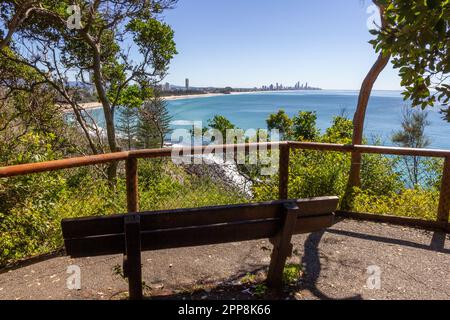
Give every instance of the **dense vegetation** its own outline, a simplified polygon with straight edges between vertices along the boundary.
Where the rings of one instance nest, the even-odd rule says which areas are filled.
[[[75,217],[126,213],[126,196],[125,183],[123,177],[119,178],[116,189],[112,190],[104,177],[100,177],[94,168],[81,168],[54,173],[34,175],[5,180],[0,184],[0,265],[30,256],[49,252],[62,246],[62,235],[59,227],[61,219]],[[139,178],[140,206],[142,210],[149,210],[168,209],[237,203],[241,203],[249,200],[238,193],[208,179],[191,176],[168,160],[141,160],[139,164]],[[47,155],[43,154],[40,159],[44,159]]]
[[[298,151],[291,151],[290,173],[289,180],[289,198],[300,198],[317,196],[336,195],[340,196],[341,205],[357,212],[368,212],[384,214],[390,214],[428,219],[435,219],[439,197],[438,189],[442,167],[442,161],[417,158],[415,162],[401,157],[389,157],[381,155],[363,155],[361,181],[361,188],[351,189],[353,197],[348,198],[347,182],[350,165],[350,155],[336,152]],[[347,144],[351,143],[352,133],[352,122],[344,117],[340,116],[335,117],[330,127],[321,135],[315,125],[316,115],[310,112],[300,112],[291,122],[292,126],[285,128],[286,132],[296,133],[295,138],[302,141],[311,140],[319,142]],[[265,180],[261,180],[255,184],[254,191],[255,200],[266,200],[276,198],[278,191],[278,177],[275,176]],[[408,173],[412,169],[409,165],[418,163],[415,172],[421,172],[416,177],[416,184],[411,185]],[[288,122],[284,112],[279,112],[285,116],[279,118],[283,126]],[[419,123],[412,123],[413,127],[418,127]],[[423,134],[415,138],[423,139]],[[271,121],[273,128],[278,126]],[[274,120],[272,115],[269,120]],[[296,123],[302,123],[300,127]],[[401,134],[396,132],[397,137]]]
[[[175,0],[117,2],[112,11],[106,1],[99,1],[102,5],[90,7],[90,1],[80,1],[81,9],[90,12],[81,19],[83,28],[65,28],[70,15],[66,10],[71,1],[46,1],[39,2],[3,1],[0,7],[0,166],[46,161],[76,156],[139,148],[161,147],[170,129],[170,118],[164,101],[155,90],[166,74],[169,63],[176,53],[173,30],[162,19],[162,12],[173,7]],[[63,218],[121,213],[126,212],[126,196],[123,167],[110,164],[0,180],[0,266],[31,256],[52,251],[62,247],[60,222]],[[296,198],[329,195],[339,195],[342,207],[361,212],[368,212],[434,219],[437,209],[442,161],[414,157],[388,157],[380,155],[364,155],[361,162],[357,157],[358,188],[348,183],[352,155],[333,152],[291,151],[289,197]],[[434,78],[448,79],[448,35],[449,1],[425,1],[383,0],[375,1],[385,14],[386,27],[374,33],[377,37],[372,43],[384,60],[391,54],[406,87],[405,98],[411,98],[413,105],[426,106],[441,101],[447,106],[450,86],[444,81],[433,87]],[[278,175],[267,176],[261,175],[263,164],[237,166],[238,170],[252,183],[252,195],[243,194],[241,188],[233,188],[221,181],[193,174],[168,159],[139,161],[140,209],[149,210],[226,204],[276,199],[278,195]],[[327,130],[322,133],[316,128],[316,113],[300,111],[292,118],[282,110],[267,117],[267,129],[278,129],[286,140],[311,141],[349,144],[358,132],[362,135],[364,117],[354,122],[342,116],[335,117]],[[406,111],[402,127],[393,137],[393,143],[405,147],[427,147],[428,141],[424,133],[427,123],[425,113]],[[106,122],[103,129],[83,110],[80,102],[94,98],[101,102]],[[201,132],[207,134],[209,129],[215,129],[225,137],[227,129],[236,129],[235,125],[223,116],[216,115]],[[138,62],[132,61],[128,55],[128,43],[143,57]],[[67,121],[67,107],[72,112],[74,121]],[[369,86],[373,85],[375,77],[369,73]],[[362,90],[368,100],[371,90]],[[75,79],[76,86],[70,83],[68,75]],[[363,111],[367,106],[367,101],[362,100]],[[119,113],[121,118],[116,124],[114,119]],[[432,95],[430,89],[437,89]]]
[[[60,248],[62,243],[59,225],[62,218],[122,213],[126,212],[126,195],[123,166],[118,168],[118,181],[115,187],[110,186],[103,167],[95,166],[0,180],[0,265]],[[190,174],[182,167],[174,165],[169,159],[139,160],[140,206],[142,210],[151,210],[226,204],[277,199],[278,193],[278,176],[262,176],[256,166],[239,166],[240,172],[253,181],[253,196],[243,195],[237,188],[233,189],[219,181]],[[405,162],[403,158],[374,155],[364,155],[362,166],[362,187],[353,191],[350,206],[354,211],[410,216],[431,219],[435,218],[439,196],[438,188],[442,163],[426,159],[419,159],[417,184],[411,185],[404,165],[417,162]],[[339,195],[343,204],[346,200],[348,174],[351,155],[337,152],[291,151],[289,186],[289,197],[298,198],[329,195]],[[77,145],[73,136],[78,129],[53,117],[45,118],[41,121],[52,121],[51,131],[30,121],[25,128],[22,118],[16,119],[14,129],[6,130],[1,133],[11,136],[22,126],[23,130],[14,142],[14,148],[2,154],[1,165],[8,165],[57,159],[74,154],[83,146]],[[300,112],[290,120],[283,111],[268,118],[269,127],[276,128],[283,124],[286,136],[291,139],[332,143],[350,143],[352,136],[352,121],[342,116],[335,117],[326,132],[322,133],[316,127],[316,115],[312,112]],[[236,127],[224,117],[217,116],[209,122],[209,127],[223,130]],[[119,140],[123,148],[127,148],[130,140],[126,138]],[[0,147],[5,151],[9,140],[1,139]],[[9,99],[11,107],[22,100]],[[417,123],[410,119],[409,126],[416,127]],[[395,136],[399,141],[402,131],[398,131]],[[416,138],[424,139],[423,133]],[[138,143],[140,139],[133,139],[134,143]]]
[[[393,57],[392,62],[394,67],[398,69],[404,91],[405,100],[410,100],[413,106],[440,106],[445,119],[450,121],[450,86],[448,82],[448,78],[450,71],[450,44],[449,40],[450,20],[450,2],[446,0],[431,0],[427,1],[415,0],[376,0],[383,7],[386,27],[372,32],[377,37],[371,42],[376,51]]]

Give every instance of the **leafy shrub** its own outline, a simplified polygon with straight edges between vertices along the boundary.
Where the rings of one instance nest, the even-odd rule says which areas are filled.
[[[411,217],[429,220],[435,220],[439,201],[439,192],[421,189],[415,188],[417,189],[406,189],[399,193],[392,193],[385,195],[376,195],[361,191],[356,192],[356,195],[354,203],[354,210],[357,212],[362,212],[400,216],[407,217]]]
[[[284,267],[283,274],[283,282],[285,285],[289,285],[289,286],[297,284],[301,277],[303,272],[302,269],[301,265],[297,264],[288,264]]]
[[[0,211],[0,266],[31,256],[50,252],[61,247],[63,243],[60,225],[62,219],[68,218],[126,213],[126,194],[125,179],[119,179],[115,191],[111,189],[106,180],[98,178],[91,167],[88,174],[85,169],[73,169],[55,173],[31,175],[13,179],[9,179],[7,188],[3,183],[0,190],[9,190],[8,206]],[[246,201],[243,197],[213,181],[190,176],[170,162],[161,161],[143,161],[139,163],[140,167],[139,175],[140,203],[141,210],[157,210],[241,203]],[[23,195],[19,202],[13,202],[17,194]],[[20,190],[26,192],[21,194]]]
[[[291,150],[289,171],[288,198],[301,198],[336,195],[343,199],[346,191],[350,166],[350,154],[338,152],[328,152],[305,150]],[[382,195],[400,191],[402,187],[400,176],[394,170],[396,159],[378,155],[364,155],[362,164],[361,179],[363,189],[375,195]],[[316,139],[320,142],[346,144],[351,143],[352,131],[352,122],[348,119],[341,117],[335,117],[331,125],[322,136]],[[278,199],[278,174],[255,184],[253,190],[255,199],[260,201]],[[315,131],[314,126],[309,126]]]

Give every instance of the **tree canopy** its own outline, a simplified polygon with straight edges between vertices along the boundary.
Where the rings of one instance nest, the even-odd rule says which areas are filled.
[[[443,112],[450,121],[449,107],[450,97],[450,84],[448,80],[450,75],[450,2],[446,0],[378,0],[385,8],[386,27],[380,30],[371,31],[378,37],[371,42],[377,52],[382,52],[386,54],[392,54],[392,61],[395,68],[399,69],[399,73],[402,79],[401,85],[405,87],[404,98],[412,101],[413,106],[419,106],[423,108],[439,103],[444,105]]]
[[[31,68],[39,75],[40,79],[55,90],[66,104],[71,107],[89,145],[93,154],[118,151],[114,121],[116,108],[123,103],[132,104],[140,99],[144,101],[152,96],[151,88],[165,77],[171,58],[177,53],[173,39],[174,33],[170,26],[163,22],[161,14],[166,9],[172,8],[178,0],[130,1],[106,0],[78,0],[76,9],[71,1],[65,0],[19,1],[7,0],[0,3],[0,52],[2,60]],[[106,130],[107,149],[103,145],[104,138],[99,127],[87,123],[85,114],[76,94],[73,83],[79,88],[86,85],[93,87],[103,108]],[[131,85],[136,85],[140,92],[132,97],[127,89]],[[108,174],[112,180],[115,176],[116,169],[112,167]]]
[[[289,139],[292,133],[292,128],[293,122],[283,109],[281,109],[276,113],[270,114],[266,122],[269,130],[275,130],[273,129],[279,130],[279,131],[284,139]]]

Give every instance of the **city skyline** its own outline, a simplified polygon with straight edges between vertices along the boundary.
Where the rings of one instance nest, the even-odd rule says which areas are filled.
[[[310,86],[308,82],[297,81],[294,85],[286,85],[282,82],[274,82],[269,84],[257,86],[249,87],[240,87],[232,86],[228,85],[223,87],[205,86],[200,86],[190,85],[190,78],[185,78],[185,84],[183,85],[166,82],[162,82],[159,86],[163,88],[166,91],[173,87],[178,88],[190,89],[193,88],[224,88],[228,87],[238,89],[245,89],[243,88],[252,89],[270,89],[268,88],[277,89],[292,89],[296,90],[301,89],[322,89],[318,87]]]
[[[164,20],[174,28],[178,53],[170,64],[169,75],[163,81],[182,85],[187,75],[191,80],[191,86],[208,87],[232,87],[253,88],[269,84],[276,79],[280,82],[294,84],[300,79],[308,79],[308,82],[324,89],[359,90],[362,81],[378,56],[368,41],[374,37],[369,32],[368,22],[375,17],[371,1],[348,1],[342,2],[323,0],[311,2],[304,0],[284,0],[280,3],[267,0],[256,1],[226,0],[214,1],[202,0],[192,1],[180,0],[175,9],[165,13]],[[389,65],[376,83],[374,89],[379,90],[401,90],[399,74]]]

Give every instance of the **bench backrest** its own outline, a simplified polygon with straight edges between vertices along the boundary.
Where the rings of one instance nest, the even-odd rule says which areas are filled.
[[[275,237],[281,229],[285,211],[286,204],[292,203],[297,205],[299,209],[293,234],[308,233],[321,230],[330,226],[334,223],[334,215],[338,202],[338,197],[323,197],[318,198],[295,200],[287,200],[258,203],[189,209],[136,213],[140,222],[141,247],[142,251],[205,245],[271,238]],[[70,219],[66,219],[61,222],[67,255],[74,257],[83,257],[125,253],[125,237],[124,224],[126,215],[120,215]]]

